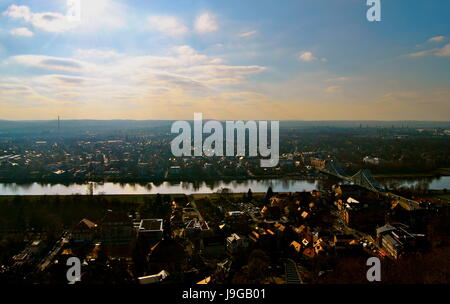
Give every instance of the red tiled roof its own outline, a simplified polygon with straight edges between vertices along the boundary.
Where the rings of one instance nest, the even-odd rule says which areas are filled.
[[[75,228],[78,229],[88,230],[93,229],[97,227],[97,224],[87,219],[82,219],[77,225]]]

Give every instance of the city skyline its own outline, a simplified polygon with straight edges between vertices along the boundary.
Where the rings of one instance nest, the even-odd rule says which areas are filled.
[[[447,121],[450,117],[450,22],[450,4],[446,1],[395,1],[382,1],[382,22],[367,22],[365,0],[334,1],[286,1],[281,4],[268,1],[224,2],[190,1],[125,1],[117,0],[81,1],[81,22],[69,21],[66,17],[68,1],[7,1],[0,2],[0,119],[16,120],[65,119],[190,119],[195,111],[216,119],[309,120],[416,120]]]

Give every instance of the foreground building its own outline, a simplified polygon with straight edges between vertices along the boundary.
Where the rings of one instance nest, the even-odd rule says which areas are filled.
[[[397,259],[403,254],[416,248],[416,238],[412,233],[408,232],[405,226],[400,224],[394,225],[388,224],[382,227],[376,229],[378,243],[386,252],[388,254],[395,259]]]

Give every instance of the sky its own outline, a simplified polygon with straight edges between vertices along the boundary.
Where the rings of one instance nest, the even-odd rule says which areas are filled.
[[[381,0],[381,22],[368,22],[366,0],[287,0],[279,1],[257,0],[170,0],[80,0],[80,18],[69,18],[69,7],[77,0],[0,0],[0,119],[13,120],[75,119],[145,119],[192,120],[195,113],[203,113],[204,118],[241,120],[425,120],[450,121],[450,0]]]

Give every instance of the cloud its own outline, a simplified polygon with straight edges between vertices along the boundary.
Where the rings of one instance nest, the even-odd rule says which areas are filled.
[[[342,92],[343,89],[342,86],[336,85],[328,87],[325,90],[326,93],[337,93]]]
[[[36,85],[40,85],[48,87],[59,87],[61,92],[63,92],[68,89],[71,89],[75,87],[83,88],[88,89],[105,84],[105,80],[97,78],[93,78],[78,76],[67,75],[61,74],[47,74],[49,75],[44,75],[33,78],[33,83]]]
[[[127,15],[130,10],[124,3],[124,1],[114,0],[96,0],[94,1],[82,0],[80,28],[86,32],[92,32],[94,28],[96,30],[115,29],[122,28],[126,26]]]
[[[299,54],[299,59],[302,61],[307,62],[311,62],[317,60],[317,59],[313,54],[312,52],[303,52]]]
[[[240,38],[245,38],[253,36],[257,34],[257,31],[255,30],[251,31],[249,31],[241,33],[237,36]]]
[[[52,12],[36,13],[32,13],[28,6],[23,6],[11,5],[3,14],[11,18],[18,19],[22,19],[26,22],[31,24],[36,28],[49,32],[54,32],[58,33],[66,31],[75,28],[77,24],[68,20],[65,16],[59,13]]]
[[[21,55],[11,57],[3,61],[9,71],[15,65],[32,67],[36,70],[9,81],[8,83],[25,86],[35,92],[25,99],[17,93],[8,94],[8,101],[29,107],[57,103],[68,105],[63,111],[70,115],[83,111],[80,117],[93,117],[91,115],[105,115],[104,118],[119,117],[125,113],[134,117],[142,117],[145,113],[153,115],[155,108],[158,115],[169,115],[173,112],[174,117],[182,117],[183,112],[177,112],[181,105],[193,104],[189,110],[200,110],[211,107],[226,106],[227,102],[237,101],[258,103],[258,96],[250,93],[232,95],[236,90],[240,92],[247,82],[247,77],[265,71],[265,67],[253,65],[226,65],[222,59],[205,55],[185,44],[165,50],[167,54],[158,56],[153,55],[135,56],[121,54],[113,50],[79,49],[74,52],[74,58],[55,57],[38,55]],[[108,104],[108,113],[99,114],[95,109]],[[107,61],[101,60],[102,55],[110,57]],[[22,95],[26,93],[26,89],[20,89]],[[133,108],[141,110],[133,112]],[[182,107],[186,112],[186,106]],[[111,114],[114,108],[115,114]]]
[[[407,56],[410,57],[421,57],[426,56],[431,54],[436,50],[424,50],[426,51],[421,51],[408,54]]]
[[[29,29],[25,27],[20,27],[22,28],[16,28],[10,31],[11,35],[16,36],[28,37],[32,37],[34,34]]]
[[[156,30],[171,36],[181,36],[186,34],[189,30],[183,23],[181,20],[173,16],[150,16],[148,20],[152,28]]]
[[[428,40],[428,42],[435,42],[433,43],[439,42],[443,42],[441,41],[445,40],[446,37],[444,36],[435,36],[437,37],[433,37]]]
[[[301,52],[298,56],[299,60],[303,61],[304,62],[313,62],[319,60],[322,62],[326,62],[328,60],[325,58],[320,58],[315,57],[313,53],[309,51],[303,51],[305,52]]]
[[[215,16],[208,12],[205,12],[198,16],[195,21],[195,28],[198,34],[204,34],[216,31],[218,30],[218,25]]]
[[[76,58],[84,60],[107,60],[120,58],[124,56],[124,55],[117,52],[113,50],[109,50],[89,49],[77,49],[74,54]]]
[[[266,67],[256,66],[239,66],[217,65],[202,65],[198,66],[192,66],[182,69],[178,69],[178,72],[185,74],[190,75],[196,79],[205,83],[212,85],[235,85],[241,83],[244,79],[247,76],[260,73],[266,70]]]
[[[441,48],[436,48],[408,54],[407,57],[422,57],[427,56],[446,57],[450,57],[450,44],[448,44]]]
[[[32,15],[30,9],[26,6],[22,6],[12,5],[8,7],[8,9],[2,14],[4,15],[12,18],[23,19],[26,21],[28,21],[30,20]]]
[[[214,96],[209,96],[209,99],[214,100],[220,101],[239,102],[257,102],[261,100],[267,99],[268,98],[264,95],[260,93],[252,92],[248,91],[244,91],[242,92],[233,92],[225,93]]]
[[[337,77],[331,78],[324,80],[327,82],[332,82],[341,81],[339,82],[349,81],[350,79],[349,77],[341,76],[342,77]]]
[[[0,86],[0,92],[2,96],[10,95],[12,94],[22,96],[27,95],[32,93],[32,89],[29,87],[21,84],[11,83],[1,83]]]
[[[83,68],[83,64],[75,60],[63,58],[47,56],[39,55],[17,55],[19,56],[14,56],[10,58],[13,62],[16,62],[22,65],[39,68],[47,69],[64,71],[69,72],[80,72]]]
[[[66,12],[62,13],[58,12],[32,12],[28,6],[22,5],[11,5],[2,14],[13,19],[20,19],[30,24],[35,28],[44,31],[54,33],[61,33],[75,29],[91,33],[100,28],[103,30],[106,29],[120,28],[124,26],[126,17],[126,8],[116,0],[96,0],[94,1],[83,1],[82,6],[80,20],[71,20],[66,16]]]
[[[205,55],[201,54],[200,54],[189,46],[187,45],[180,45],[182,46],[173,47],[172,49],[178,56],[178,61],[182,61],[185,63],[182,65],[190,64],[188,65],[199,64],[219,64],[223,62],[222,59],[218,58],[211,58]]]
[[[447,45],[440,49],[436,52],[436,56],[441,57],[450,57],[450,44],[447,44]]]

